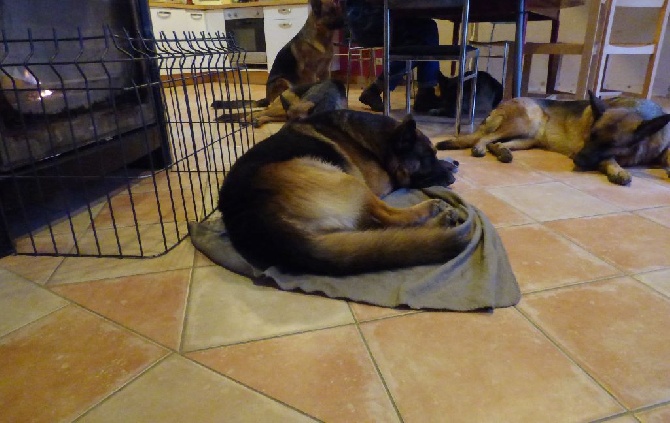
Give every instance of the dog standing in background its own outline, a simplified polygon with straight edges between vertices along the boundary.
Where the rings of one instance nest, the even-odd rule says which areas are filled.
[[[464,222],[458,211],[440,199],[431,199],[407,208],[392,207],[379,198],[399,188],[422,188],[436,185],[447,186],[453,182],[457,164],[438,159],[432,142],[418,130],[411,115],[401,122],[378,114],[348,110],[338,110],[311,115],[304,119],[286,124],[276,133],[253,147],[233,164],[223,183],[219,198],[219,209],[233,246],[249,262],[260,269],[275,266],[288,272],[340,275],[443,262],[456,256],[471,240],[471,223]]]
[[[272,66],[266,84],[266,97],[260,100],[236,101],[213,101],[212,107],[218,109],[248,107],[267,107],[284,91],[294,86],[302,84],[309,84],[330,79],[330,71],[334,53],[333,39],[334,31],[344,27],[345,22],[343,12],[339,5],[333,0],[310,0],[309,4],[311,9],[306,22],[300,30],[285,46],[280,49]]]
[[[670,126],[670,115],[665,113],[659,105],[649,100],[621,97],[604,100],[597,98],[589,91],[589,100],[564,101],[528,98],[517,98],[504,102],[490,114],[474,133],[439,142],[436,147],[441,150],[471,148],[473,156],[484,156],[487,149],[502,162],[513,161],[512,151],[539,148],[563,154],[571,158],[578,167],[587,170],[597,169],[606,174],[610,182],[621,185],[628,185],[633,177],[620,166],[649,165],[662,165],[670,177]]]

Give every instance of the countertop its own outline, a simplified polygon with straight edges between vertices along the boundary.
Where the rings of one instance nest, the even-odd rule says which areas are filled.
[[[233,3],[217,5],[189,5],[185,4],[169,3],[150,1],[148,6],[156,8],[170,8],[194,10],[210,10],[234,8],[257,7],[296,5],[301,5],[308,4],[308,0],[261,0],[242,3]]]

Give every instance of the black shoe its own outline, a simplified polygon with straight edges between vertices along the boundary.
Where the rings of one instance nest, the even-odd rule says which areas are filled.
[[[381,89],[373,84],[366,88],[361,94],[359,98],[360,102],[370,107],[373,111],[377,112],[381,112],[384,110],[384,106],[383,101],[381,95]]]
[[[413,108],[415,112],[424,113],[428,112],[433,109],[438,109],[440,106],[440,102],[437,96],[433,87],[418,88],[414,101],[414,105]]]

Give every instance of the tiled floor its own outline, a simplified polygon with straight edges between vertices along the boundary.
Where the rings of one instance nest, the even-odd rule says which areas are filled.
[[[524,295],[518,305],[488,314],[392,310],[261,287],[211,263],[186,240],[165,256],[153,259],[69,258],[13,256],[0,259],[0,422],[423,422],[670,422],[670,182],[660,170],[637,169],[631,187],[613,186],[600,174],[573,172],[570,159],[543,151],[517,152],[513,163],[503,165],[490,157],[472,158],[467,151],[447,152],[462,163],[453,189],[487,214],[500,232]],[[421,123],[435,140],[452,130],[449,126]],[[272,124],[257,133],[260,139],[280,126]]]

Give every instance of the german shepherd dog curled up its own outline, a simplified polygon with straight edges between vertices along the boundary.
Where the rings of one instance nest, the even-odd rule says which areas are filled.
[[[218,109],[227,108],[239,108],[244,106],[255,107],[267,107],[283,92],[293,86],[301,84],[309,84],[330,79],[331,64],[334,56],[333,35],[336,30],[344,27],[344,17],[341,7],[333,0],[309,0],[310,12],[305,23],[298,33],[283,47],[279,51],[269,73],[266,85],[266,97],[260,100],[240,101],[214,101],[211,106]]]
[[[390,207],[380,198],[398,188],[416,188],[451,185],[457,164],[437,159],[435,148],[427,137],[418,130],[411,115],[400,122],[392,118],[370,113],[348,110],[338,110],[312,115],[300,121],[287,123],[275,134],[257,144],[235,162],[225,179],[219,196],[219,207],[233,246],[251,264],[260,268],[277,266],[285,272],[342,275],[447,261],[457,255],[471,239],[471,225],[463,222],[461,214],[441,200],[431,199],[407,208]]]
[[[627,186],[632,180],[631,174],[620,166],[653,165],[662,165],[670,177],[670,114],[665,113],[659,105],[649,100],[626,97],[618,97],[602,100],[589,93],[589,100],[566,101],[526,98],[517,98],[504,102],[492,112],[473,134],[438,142],[437,149],[458,149],[471,147],[473,156],[484,156],[487,149],[502,162],[512,162],[512,151],[538,147],[563,154],[571,158],[578,167],[585,170],[598,170],[607,175],[609,182]]]

